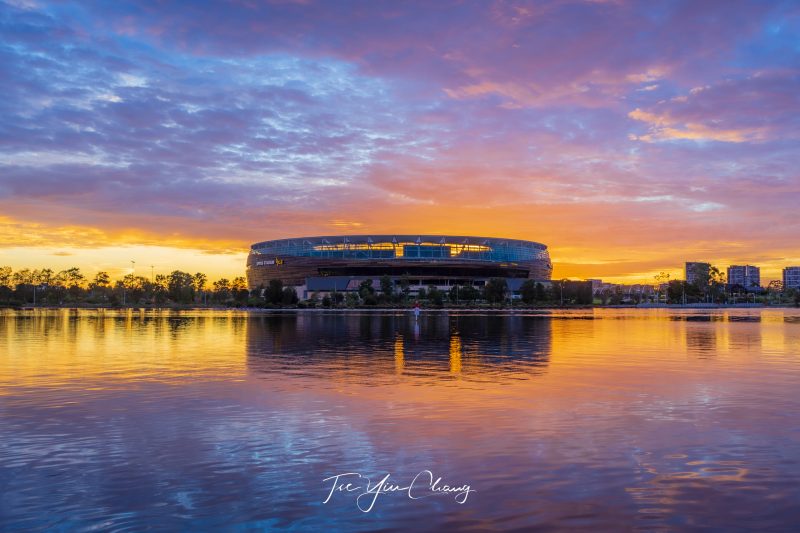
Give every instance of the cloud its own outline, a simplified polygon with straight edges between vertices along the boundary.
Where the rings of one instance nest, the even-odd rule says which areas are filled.
[[[758,73],[742,79],[722,81],[718,84],[692,88],[688,93],[655,104],[648,110],[637,108],[627,114],[631,118],[649,125],[649,133],[641,135],[632,135],[633,139],[648,142],[682,139],[700,141],[713,141],[737,143],[761,142],[774,138],[785,139],[789,136],[796,139],[800,122],[795,111],[800,108],[800,72],[771,71]]]
[[[253,3],[156,4],[132,2],[0,6],[0,119],[0,235],[0,249],[38,246],[57,251],[136,243],[233,254],[264,238],[333,232],[438,231],[499,234],[544,241],[552,246],[556,261],[591,276],[591,267],[633,276],[669,259],[665,247],[733,257],[733,250],[707,243],[737,243],[793,257],[786,244],[797,235],[798,222],[785,214],[796,207],[799,190],[797,31],[797,8],[790,2],[733,2],[723,7],[713,4],[553,1],[521,6],[513,2],[409,4]],[[625,260],[626,253],[649,256],[641,260]]]
[[[193,230],[168,233],[163,231],[164,227],[174,226],[169,219],[160,219],[151,230],[128,228],[116,228],[102,229],[94,225],[63,225],[57,216],[55,221],[40,222],[4,216],[0,220],[0,248],[27,248],[50,249],[49,254],[58,257],[75,255],[76,250],[130,245],[163,246],[178,249],[188,249],[204,251],[212,253],[242,253],[250,244],[243,240],[224,239],[213,234],[202,237],[195,237]],[[69,247],[70,251],[62,250]]]
[[[763,140],[766,133],[761,129],[722,129],[696,123],[689,123],[678,125],[667,116],[657,116],[650,113],[646,113],[636,109],[628,115],[634,119],[650,123],[650,133],[642,135],[631,135],[630,139],[649,142],[672,140],[717,141],[738,143]]]

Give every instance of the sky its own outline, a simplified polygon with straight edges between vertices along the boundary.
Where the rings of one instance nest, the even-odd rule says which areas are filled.
[[[390,233],[453,233],[527,239],[548,244],[556,278],[599,278],[613,282],[651,282],[660,270],[681,279],[684,261],[760,265],[763,281],[779,278],[782,267],[800,262],[800,2],[551,0],[532,2],[493,1],[347,2],[282,1],[184,2],[57,2],[8,0],[0,8],[0,266],[60,269],[78,265],[87,275],[103,269],[116,276],[184,270],[228,277],[244,275],[246,251],[253,241],[308,235]]]

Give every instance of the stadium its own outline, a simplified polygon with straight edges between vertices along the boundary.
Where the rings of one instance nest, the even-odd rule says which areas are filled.
[[[325,292],[350,290],[363,280],[388,276],[396,281],[403,277],[415,286],[436,286],[444,288],[448,286],[470,284],[478,287],[484,285],[487,279],[498,277],[522,282],[526,279],[551,280],[552,266],[546,245],[531,241],[488,237],[414,234],[410,235],[359,235],[304,237],[265,241],[253,244],[247,260],[247,279],[250,290],[266,286],[270,280],[276,279],[299,289],[300,294],[311,291]]]

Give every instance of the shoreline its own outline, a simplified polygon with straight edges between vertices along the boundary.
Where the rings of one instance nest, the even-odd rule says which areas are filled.
[[[62,306],[0,306],[0,311],[55,311],[59,310],[78,311],[119,312],[127,311],[144,312],[194,312],[198,311],[235,312],[245,312],[255,314],[284,313],[346,313],[350,312],[383,313],[413,313],[413,307],[370,307],[304,308],[290,307],[272,308],[250,307],[219,307],[189,306],[185,307],[173,306],[158,307],[142,306],[110,307],[92,306]],[[797,306],[788,304],[776,305],[752,304],[690,304],[686,305],[648,304],[647,305],[585,306],[499,307],[422,307],[419,312],[426,313],[453,312],[480,313],[500,313],[552,311],[609,309],[648,310],[660,309],[669,310],[715,310],[748,309],[797,309]]]

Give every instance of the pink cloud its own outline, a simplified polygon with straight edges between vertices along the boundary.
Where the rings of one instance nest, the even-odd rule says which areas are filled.
[[[647,124],[649,131],[643,135],[632,135],[633,139],[649,142],[678,139],[705,140],[739,143],[764,141],[771,138],[797,137],[798,125],[795,112],[800,106],[800,71],[774,71],[770,72],[758,72],[744,79],[725,80],[716,84],[692,88],[688,93],[658,102],[647,110],[637,108],[627,114],[630,118]]]

